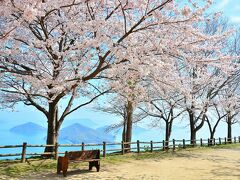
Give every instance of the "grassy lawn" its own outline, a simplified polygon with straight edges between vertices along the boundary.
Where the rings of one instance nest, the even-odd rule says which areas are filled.
[[[135,153],[131,153],[123,155],[109,155],[104,159],[103,157],[101,160],[101,166],[106,166],[110,164],[115,164],[129,162],[133,160],[137,160],[154,159],[159,158],[157,159],[166,158],[171,158],[184,156],[188,156],[189,153],[199,152],[202,153],[210,151],[212,151],[215,149],[233,149],[235,148],[240,149],[240,144],[229,144],[225,145],[208,147],[199,147],[183,149],[177,149],[173,152],[171,149],[167,152],[168,151],[154,151],[153,153],[149,152],[142,152],[139,154]],[[10,160],[0,161],[0,177],[2,176],[19,177],[24,176],[28,174],[35,174],[39,172],[56,172],[56,167],[57,161],[52,159],[41,159],[35,158],[33,159],[28,159],[26,163],[22,163],[21,164],[19,160]],[[87,167],[87,163],[71,163],[70,166],[71,169],[78,169],[78,167],[82,167],[86,165]]]

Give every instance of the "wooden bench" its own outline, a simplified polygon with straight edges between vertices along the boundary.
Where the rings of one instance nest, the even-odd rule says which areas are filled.
[[[95,166],[97,170],[98,173],[100,169],[100,150],[85,150],[83,151],[66,151],[64,157],[58,157],[57,168],[57,174],[60,174],[62,170],[62,172],[64,177],[66,177],[69,163],[72,162],[89,162],[89,170],[92,170],[92,166],[93,168]]]

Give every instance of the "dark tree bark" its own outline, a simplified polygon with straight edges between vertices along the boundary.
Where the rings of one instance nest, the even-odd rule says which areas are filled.
[[[127,109],[127,119],[126,126],[127,124],[126,129],[126,142],[131,142],[132,136],[132,124],[133,120],[132,122],[133,114],[133,103],[129,101],[128,100]],[[128,144],[127,143],[126,148],[131,148],[131,146],[132,145]],[[131,151],[129,150],[131,149],[127,150],[125,151],[127,152]]]
[[[169,143],[170,136],[169,131],[169,124],[166,120],[165,122],[165,148],[168,147]]]
[[[196,135],[197,131],[198,131],[203,127],[206,117],[205,112],[206,114],[206,109],[200,113],[196,118],[196,116],[192,110],[195,107],[191,107],[193,108],[187,110],[189,116],[190,128],[190,137],[191,143],[193,146],[196,142]],[[198,124],[196,123],[201,122]]]
[[[232,140],[232,117],[229,113],[227,116],[227,138],[230,143]]]
[[[190,136],[191,144],[194,144],[196,137],[196,132],[194,120],[194,115],[192,111],[190,109],[188,112],[189,116],[190,126]]]
[[[126,142],[126,124],[127,120],[125,116],[124,118],[123,122],[124,120],[123,125],[122,137],[122,141],[125,142]]]
[[[57,125],[58,121],[58,111],[57,104],[55,103],[50,103],[49,106],[49,112],[47,117],[48,121],[47,137],[46,142],[47,145],[55,145],[55,144],[58,140],[59,129]],[[47,147],[45,148],[45,152],[51,153],[54,152],[55,149],[54,146],[52,147]],[[47,155],[47,157],[51,156],[52,155]]]
[[[215,104],[215,110],[217,114],[217,120],[216,120],[214,125],[211,124],[210,120],[206,115],[206,121],[208,125],[209,129],[210,137],[209,136],[210,140],[210,144],[212,144],[215,134],[217,128],[221,120],[225,117],[226,117],[227,114],[225,113],[221,113]]]
[[[170,120],[166,120],[165,123],[165,128],[166,126],[165,131],[165,146],[168,147],[170,138],[171,136],[172,130],[172,126],[174,118],[170,117],[172,118]]]

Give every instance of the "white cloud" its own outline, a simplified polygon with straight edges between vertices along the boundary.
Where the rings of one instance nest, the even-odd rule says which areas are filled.
[[[231,16],[230,19],[231,22],[236,23],[240,23],[240,16]]]
[[[220,10],[226,7],[225,6],[227,6],[230,3],[230,0],[220,0],[221,2],[217,4],[217,6],[216,7],[218,10]],[[219,1],[219,0],[218,0]]]

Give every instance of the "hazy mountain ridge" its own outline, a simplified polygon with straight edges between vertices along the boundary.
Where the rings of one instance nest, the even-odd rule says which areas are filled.
[[[32,135],[39,134],[47,132],[47,129],[35,123],[31,122],[29,122],[19,125],[16,126],[10,129],[10,133],[11,132],[23,135]]]
[[[101,143],[104,141],[108,142],[112,142],[114,141],[114,137],[111,133],[107,133],[104,131],[104,127],[102,127],[98,128],[98,130],[82,125],[78,123],[74,123],[60,130],[59,137],[59,143],[63,143],[78,144],[83,142],[88,143]],[[47,129],[37,124],[32,122],[28,122],[20,125],[18,125],[10,129],[10,132],[21,135],[26,136],[30,136],[39,135],[43,137],[43,139],[47,139],[46,138]]]
[[[66,127],[61,130],[60,131],[59,142],[63,141],[65,142],[67,141],[71,143],[77,144],[82,142],[89,143],[101,143],[104,141],[109,142],[113,142],[114,140],[114,139],[113,135],[105,133],[82,125],[78,123],[75,123],[71,125]]]
[[[96,128],[91,126],[83,125],[79,122],[84,122],[88,120],[86,120],[82,121],[80,120],[76,123],[71,124],[67,126],[66,126],[60,130],[59,135],[59,143],[62,144],[79,144],[83,142],[86,143],[101,143],[104,141],[108,142],[112,142],[116,141],[120,142],[122,138],[122,128],[115,129],[111,131],[105,131],[107,130],[109,126],[108,125]],[[26,124],[19,125],[12,128],[11,127],[11,132],[16,133],[25,137],[29,136],[30,135],[32,136],[37,135],[41,138],[42,136],[43,142],[45,144],[47,129],[37,124],[33,123],[24,123]],[[132,141],[141,140],[148,141],[156,139],[162,139],[159,134],[164,131],[163,130],[155,128],[146,128],[139,126],[133,126],[133,134]],[[91,124],[93,124],[91,121],[87,121]]]

